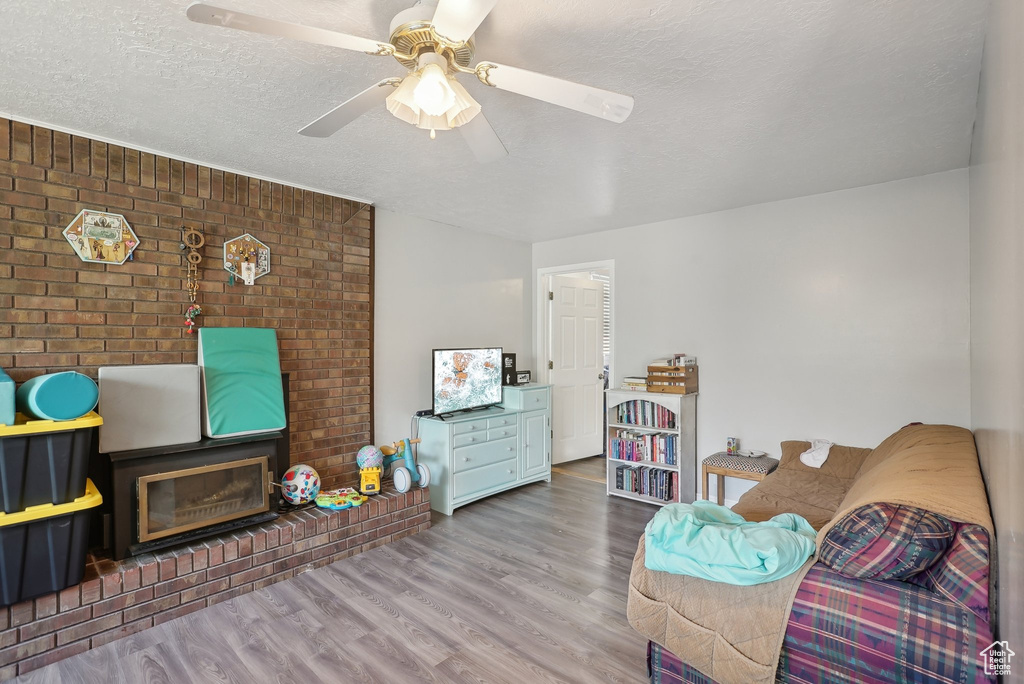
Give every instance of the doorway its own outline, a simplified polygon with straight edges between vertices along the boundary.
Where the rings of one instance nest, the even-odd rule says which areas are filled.
[[[552,464],[558,464],[602,455],[605,451],[604,390],[608,387],[612,372],[613,354],[612,300],[614,276],[614,261],[603,261],[538,270],[539,285],[537,302],[539,379],[552,385]]]

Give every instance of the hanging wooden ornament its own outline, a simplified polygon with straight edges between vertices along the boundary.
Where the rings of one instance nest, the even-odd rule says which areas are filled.
[[[193,228],[183,228],[182,241],[180,248],[187,251],[185,255],[186,265],[186,289],[190,303],[186,310],[185,317],[186,332],[191,335],[196,325],[195,319],[203,312],[200,306],[196,301],[199,287],[198,282],[198,269],[203,257],[199,250],[205,243],[205,238],[201,232]]]

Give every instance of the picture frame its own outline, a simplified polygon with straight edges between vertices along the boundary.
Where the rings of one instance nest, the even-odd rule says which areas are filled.
[[[519,370],[516,374],[516,384],[518,385],[529,384],[531,381],[531,370]]]

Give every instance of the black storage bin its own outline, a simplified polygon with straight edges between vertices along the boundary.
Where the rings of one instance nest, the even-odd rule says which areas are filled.
[[[103,421],[94,411],[81,418],[71,421],[27,421],[20,413],[14,426],[0,427],[0,510],[6,513],[14,513],[30,507],[48,503],[57,505],[70,502],[84,495],[89,456],[96,429]]]
[[[72,502],[56,506],[48,504],[14,514],[0,514],[0,606],[6,606],[38,596],[55,592],[80,583],[84,573],[91,513],[102,502],[102,498],[91,481],[87,481],[85,495]]]

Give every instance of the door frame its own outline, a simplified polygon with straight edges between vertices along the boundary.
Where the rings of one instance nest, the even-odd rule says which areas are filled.
[[[582,271],[590,271],[602,269],[608,271],[610,292],[608,344],[611,351],[609,361],[608,382],[610,388],[614,388],[614,362],[616,353],[615,334],[615,259],[604,260],[541,268],[537,269],[535,312],[535,328],[537,332],[535,343],[535,354],[538,369],[535,381],[548,385],[550,377],[548,366],[550,343],[550,320],[547,293],[551,290],[550,277],[558,275],[564,275]]]

